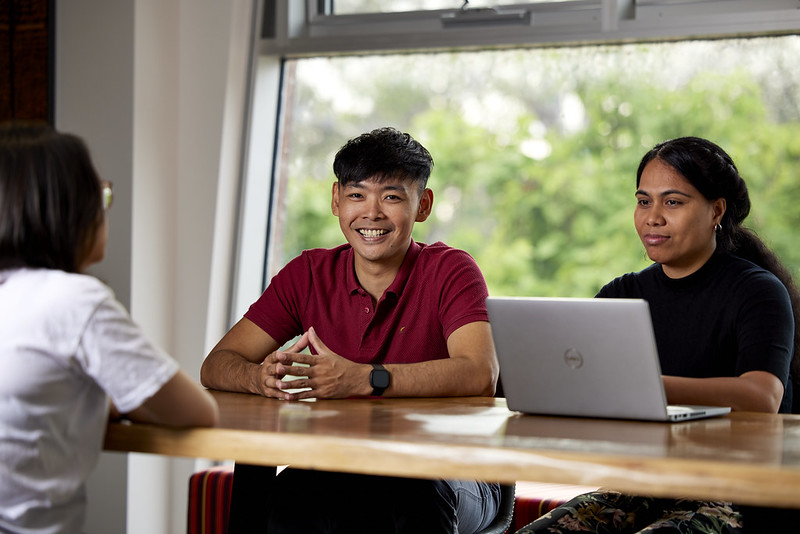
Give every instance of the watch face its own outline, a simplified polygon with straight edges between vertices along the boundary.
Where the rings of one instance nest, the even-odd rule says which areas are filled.
[[[388,371],[384,369],[376,369],[371,372],[370,379],[371,386],[374,388],[387,388],[389,385],[390,376]]]

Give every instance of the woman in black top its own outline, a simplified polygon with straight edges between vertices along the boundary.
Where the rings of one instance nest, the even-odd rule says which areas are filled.
[[[787,270],[753,232],[741,226],[751,207],[747,188],[731,158],[718,145],[701,138],[685,137],[659,143],[643,157],[637,172],[635,226],[649,258],[656,263],[640,272],[623,275],[603,287],[597,296],[611,298],[642,298],[649,302],[668,402],[674,404],[728,405],[734,410],[758,411],[772,413],[792,411],[792,381],[789,373],[798,376],[800,295]],[[518,531],[522,533],[547,532],[769,532],[791,523],[793,511],[747,508],[725,503],[639,497],[603,490],[578,497]]]

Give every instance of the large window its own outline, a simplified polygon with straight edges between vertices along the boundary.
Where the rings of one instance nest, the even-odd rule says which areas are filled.
[[[648,264],[632,225],[635,171],[641,156],[659,140],[692,134],[713,139],[731,153],[750,187],[754,206],[749,222],[798,275],[800,260],[793,233],[800,223],[800,74],[795,65],[800,54],[800,36],[788,36],[660,43],[295,59],[285,62],[280,142],[282,161],[277,177],[269,270],[273,272],[305,248],[335,246],[343,241],[336,219],[330,213],[331,164],[335,152],[348,138],[386,124],[411,133],[431,150],[436,164],[430,184],[435,194],[434,216],[416,227],[415,238],[425,242],[442,241],[470,252],[482,267],[492,294],[591,296],[609,279]]]
[[[684,135],[705,136],[719,143],[733,155],[750,187],[754,207],[749,222],[800,278],[800,254],[793,245],[793,230],[800,221],[800,143],[800,69],[800,12],[798,0],[470,0],[406,0],[389,3],[370,0],[252,0],[258,7],[258,31],[242,195],[242,215],[230,318],[236,321],[280,267],[306,247],[330,247],[344,240],[330,211],[331,164],[336,151],[346,140],[378,126],[391,125],[411,133],[430,149],[436,162],[430,185],[435,191],[434,215],[416,228],[414,239],[425,242],[442,241],[470,252],[483,268],[492,294],[590,296],[609,279],[649,264],[632,226],[635,170],[642,155],[659,140]],[[462,16],[461,7],[474,10],[478,16]]]

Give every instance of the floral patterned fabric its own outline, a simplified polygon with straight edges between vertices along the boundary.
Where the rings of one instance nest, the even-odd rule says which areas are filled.
[[[559,507],[519,530],[517,534],[561,534],[593,532],[598,534],[647,533],[662,533],[738,534],[743,532],[741,515],[730,503],[693,501],[685,499],[665,499],[627,495],[612,491],[598,491],[581,495]]]

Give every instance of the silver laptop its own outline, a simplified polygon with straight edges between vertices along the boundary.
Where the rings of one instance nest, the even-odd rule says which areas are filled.
[[[532,414],[665,421],[679,421],[721,415],[731,412],[729,407],[695,406],[667,406],[648,304],[642,299],[588,299],[525,297],[511,298],[489,297],[487,303],[494,341],[500,364],[500,376],[509,409]]]

